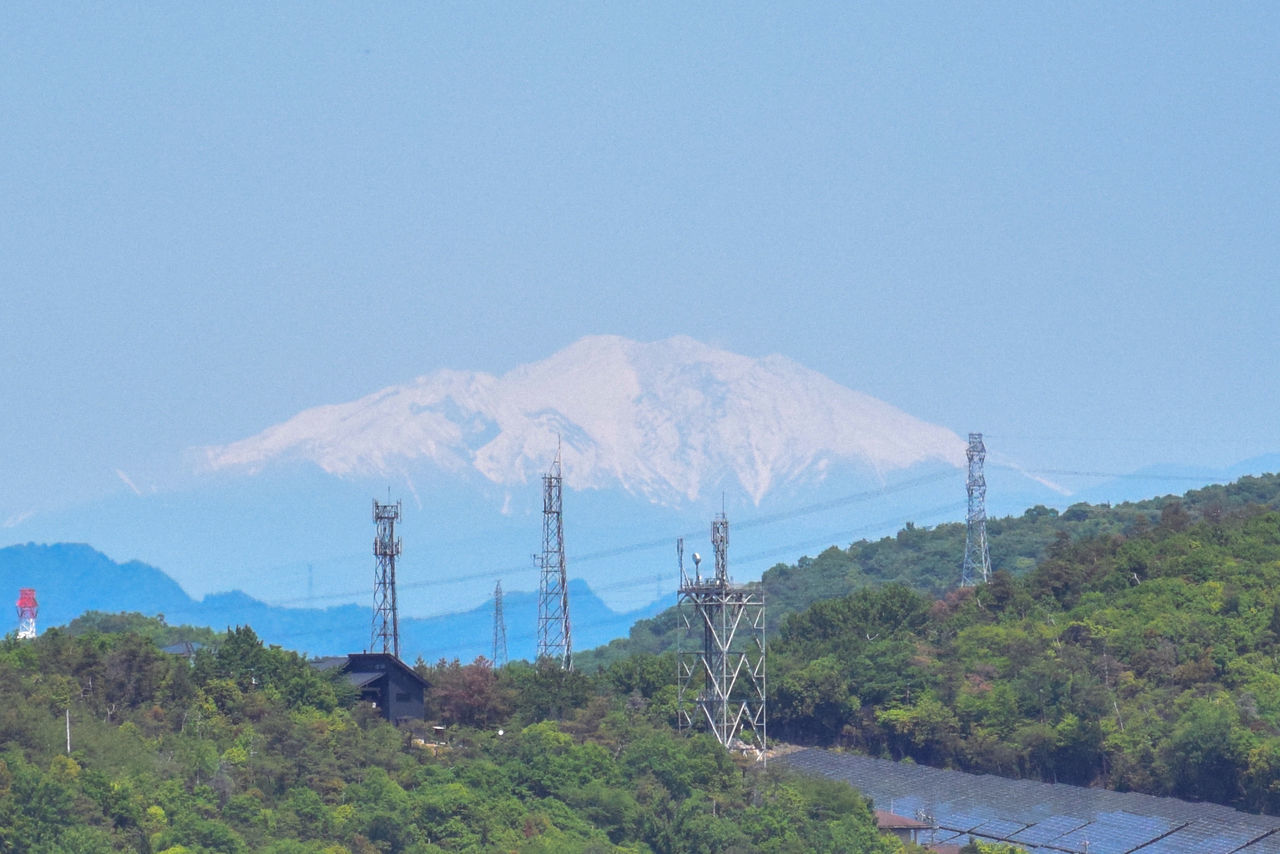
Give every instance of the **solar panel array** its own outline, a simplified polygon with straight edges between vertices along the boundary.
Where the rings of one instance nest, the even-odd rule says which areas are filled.
[[[969,837],[1015,844],[1035,854],[1280,854],[1280,818],[1249,814],[1216,804],[1186,802],[1177,799],[965,773],[809,748],[781,758],[785,764],[801,772],[848,782],[874,801],[875,807],[935,824],[937,830],[924,832],[920,841],[965,842]]]

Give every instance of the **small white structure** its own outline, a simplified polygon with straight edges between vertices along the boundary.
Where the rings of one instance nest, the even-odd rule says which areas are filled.
[[[18,639],[32,639],[37,636],[36,621],[38,606],[33,588],[20,588],[20,594],[17,603],[17,609],[19,624],[17,635]]]

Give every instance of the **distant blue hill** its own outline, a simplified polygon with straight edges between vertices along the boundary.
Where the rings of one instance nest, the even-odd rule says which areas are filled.
[[[35,587],[39,604],[38,628],[65,625],[87,611],[136,612],[151,616],[162,615],[168,624],[206,626],[219,631],[237,625],[249,625],[266,642],[315,656],[361,651],[369,646],[373,609],[350,604],[320,609],[271,606],[238,591],[214,594],[195,601],[163,571],[139,561],[119,564],[86,544],[21,544],[0,549],[0,596],[7,589],[16,604],[19,588]],[[493,601],[466,612],[400,620],[401,657],[411,662],[420,657],[430,663],[442,658],[468,660],[493,654]],[[580,578],[569,582],[573,646],[583,650],[625,636],[637,620],[653,616],[672,602],[661,601],[625,614],[610,610]],[[503,595],[509,659],[532,658],[536,653],[537,593],[522,592]],[[10,629],[16,629],[16,612]]]
[[[1192,489],[1202,488],[1207,485],[1231,483],[1247,475],[1280,472],[1280,455],[1272,454],[1252,458],[1227,467],[1189,466],[1169,463],[1144,467],[1123,477],[1114,477],[1071,495],[1071,502],[1085,502],[1094,504],[1134,502],[1164,495],[1180,495]]]

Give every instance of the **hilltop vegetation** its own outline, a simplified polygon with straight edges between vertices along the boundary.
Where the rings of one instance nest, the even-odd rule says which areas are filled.
[[[358,703],[342,681],[331,681],[296,654],[262,644],[250,628],[231,629],[192,662],[160,652],[150,637],[168,633],[158,622],[125,614],[119,621],[97,616],[81,635],[52,629],[33,641],[0,641],[0,850],[20,852],[163,852],[167,854],[316,854],[465,851],[539,852],[846,851],[892,854],[902,847],[877,835],[866,804],[845,784],[785,777],[734,759],[708,736],[679,737],[665,724],[671,710],[637,688],[653,674],[606,672],[594,678],[520,663],[496,672],[485,663],[418,665],[431,682],[430,716],[449,725],[448,745],[432,744],[425,725],[397,730]],[[68,719],[72,748],[65,750]]]
[[[970,590],[954,590],[964,545],[964,526],[906,527],[894,537],[859,542],[769,570],[763,581],[773,634],[769,654],[769,729],[771,737],[968,770],[1209,800],[1251,810],[1280,814],[1280,612],[1280,476],[1270,475],[1118,507],[1075,505],[1061,513],[1041,507],[987,524],[994,571],[991,582]],[[659,673],[676,669],[669,648],[673,611],[637,625],[629,638],[596,653],[605,662],[649,661]]]
[[[845,596],[860,589],[897,583],[932,598],[942,597],[957,586],[965,547],[966,525],[956,522],[925,529],[908,522],[895,536],[854,542],[846,548],[831,546],[815,557],[803,556],[793,564],[778,564],[765,572],[760,583],[767,605],[770,630],[774,635],[790,615],[799,613],[815,603]],[[1002,570],[1015,577],[1025,575],[1041,563],[1064,536],[1072,542],[1115,536],[1139,536],[1159,525],[1166,507],[1175,504],[1192,520],[1219,520],[1248,508],[1265,507],[1280,508],[1280,475],[1265,475],[1191,491],[1180,497],[1169,496],[1113,506],[1076,504],[1061,512],[1042,506],[1031,507],[1019,516],[988,519],[987,532],[993,572]],[[627,638],[579,654],[578,661],[586,668],[607,664],[638,652],[660,654],[674,648],[676,617],[673,607],[651,619],[636,621]]]
[[[298,654],[264,645],[247,626],[219,634],[174,628],[138,615],[94,614],[28,642],[0,641],[0,851],[270,852],[274,854],[466,851],[902,851],[900,843],[877,836],[866,804],[843,784],[788,778],[732,757],[708,737],[676,735],[673,655],[616,644],[583,673],[519,662],[495,672],[485,661],[416,665],[430,683],[427,720],[448,726],[448,745],[433,745],[425,727],[393,729]],[[994,578],[979,588],[933,593],[957,573],[964,529],[907,527],[894,538],[859,543],[769,571],[770,614],[789,611],[769,643],[770,736],[979,771],[1206,799],[1257,811],[1280,812],[1280,532],[1280,478],[1266,477],[1132,505],[1032,511],[990,524]],[[191,663],[158,649],[174,639],[207,643]],[[662,634],[640,625],[636,634],[658,643]]]
[[[1182,500],[1163,500],[1154,516],[1143,505],[1114,509],[1080,508],[1076,521],[1095,525],[1093,533],[1077,538],[1064,525],[1033,569],[1020,575],[1001,567],[986,586],[949,592],[941,601],[898,583],[867,589],[817,604],[786,619],[770,651],[771,733],[794,740],[847,747],[941,766],[1209,800],[1257,811],[1280,812],[1280,555],[1280,512],[1275,512],[1277,479],[1269,476],[1191,493]]]

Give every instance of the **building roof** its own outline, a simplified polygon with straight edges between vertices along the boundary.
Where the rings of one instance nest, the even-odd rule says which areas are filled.
[[[380,675],[390,669],[395,669],[420,683],[424,689],[429,687],[429,683],[418,672],[394,655],[389,653],[369,653],[352,653],[347,656],[349,673],[374,673]]]
[[[360,689],[365,687],[385,676],[385,671],[349,671],[344,674],[347,681],[354,688]]]
[[[877,804],[890,807],[888,812],[927,816],[939,829],[920,833],[920,842],[964,844],[971,836],[986,842],[1010,842],[1033,854],[1267,854],[1280,854],[1280,818],[1249,814],[1217,804],[1189,802],[1171,798],[973,774],[811,748],[782,756],[781,761],[798,771],[848,782]]]
[[[931,829],[932,825],[908,817],[895,814],[885,810],[875,809],[874,816],[878,827],[882,830],[926,830]]]
[[[185,641],[181,641],[161,648],[163,652],[174,655],[185,656],[189,658],[194,656],[196,652],[205,646],[199,642]]]
[[[397,670],[422,684],[424,688],[430,687],[428,682],[411,667],[392,654],[386,653],[366,653],[362,652],[341,656],[330,656],[314,659],[310,663],[313,668],[323,671],[344,670],[348,680],[354,687],[361,688],[375,681],[380,677],[386,674],[389,668]]]

